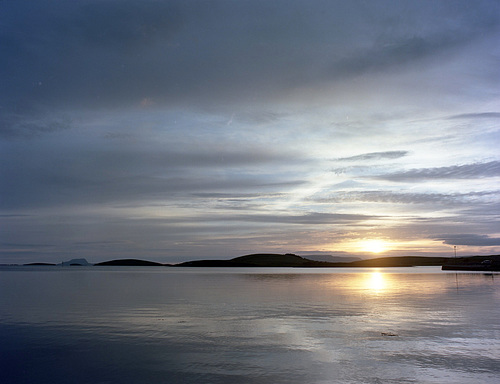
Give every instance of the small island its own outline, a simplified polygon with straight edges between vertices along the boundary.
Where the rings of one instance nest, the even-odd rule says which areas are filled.
[[[165,264],[161,264],[161,263],[143,260],[135,259],[117,259],[119,260],[114,260],[102,262],[94,264],[96,266],[165,266]]]

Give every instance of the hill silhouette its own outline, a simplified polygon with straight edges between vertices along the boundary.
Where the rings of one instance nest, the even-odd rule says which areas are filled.
[[[345,263],[328,263],[338,267],[401,267],[424,266],[440,266],[450,261],[450,258],[444,257],[435,257],[413,256],[404,256],[400,257],[387,257],[368,259]]]
[[[297,255],[293,254],[250,254],[252,255],[241,256],[233,259],[230,261],[241,263],[267,267],[280,266],[284,265],[290,267],[303,266],[313,261]]]
[[[295,267],[308,266],[312,263],[317,263],[322,264],[324,263],[314,261],[292,254],[252,254],[234,258],[229,260],[199,260],[186,262],[174,265],[176,266],[187,267]]]
[[[159,263],[150,261],[135,259],[117,259],[119,260],[114,260],[102,262],[100,263],[96,263],[95,266],[164,266],[164,264]]]

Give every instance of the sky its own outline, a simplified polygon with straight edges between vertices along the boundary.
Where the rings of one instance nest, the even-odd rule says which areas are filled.
[[[397,0],[358,1],[278,0],[205,1],[119,0],[4,0],[0,2],[0,254],[0,263],[55,262],[81,257],[93,262],[122,258],[136,258],[171,263],[199,259],[224,259],[259,252],[369,257],[416,255],[453,256],[455,245],[458,256],[500,254],[500,2],[496,0],[413,1]]]

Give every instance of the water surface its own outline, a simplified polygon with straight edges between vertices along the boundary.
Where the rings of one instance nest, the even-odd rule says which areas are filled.
[[[3,267],[0,271],[0,345],[2,382],[13,383],[351,383],[495,383],[500,373],[500,276],[477,273],[444,273],[433,267],[364,269],[312,269],[266,268],[238,269],[135,267]]]

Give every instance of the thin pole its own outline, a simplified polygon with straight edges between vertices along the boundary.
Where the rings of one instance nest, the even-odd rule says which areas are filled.
[[[456,248],[458,247],[454,246],[454,255],[456,259]]]

